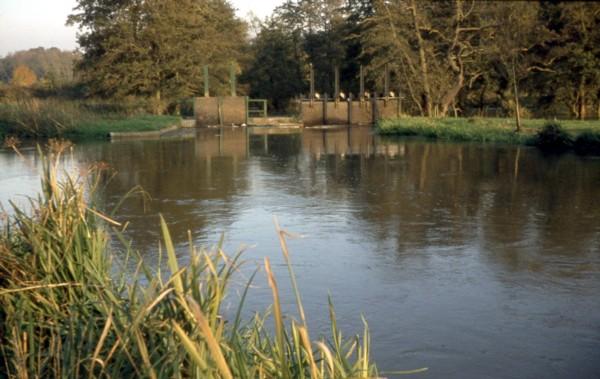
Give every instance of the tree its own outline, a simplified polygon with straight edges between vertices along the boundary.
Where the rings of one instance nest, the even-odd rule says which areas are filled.
[[[51,86],[59,86],[73,81],[73,66],[78,57],[76,53],[69,51],[62,51],[57,48],[44,48],[40,47],[32,49],[20,51],[8,55],[0,60],[0,81],[10,82],[15,68],[20,65],[25,65],[34,72],[37,78]]]
[[[374,4],[374,15],[367,20],[368,28],[363,37],[364,54],[373,57],[370,67],[371,71],[377,71],[387,64],[393,68],[401,80],[397,85],[407,94],[420,113],[430,117],[436,115],[445,116],[451,106],[455,104],[460,93],[468,82],[481,75],[481,67],[478,63],[478,55],[494,24],[487,24],[483,14],[487,8],[485,3],[457,0],[441,2],[406,0],[383,1],[377,0]]]
[[[304,64],[301,54],[297,49],[298,48],[294,34],[284,28],[282,24],[272,19],[263,26],[251,45],[253,56],[241,79],[250,85],[250,95],[253,97],[269,99],[273,107],[277,110],[285,110],[289,104],[289,100],[306,89],[306,84],[304,80]]]
[[[28,66],[24,65],[18,65],[14,70],[12,74],[11,84],[15,86],[22,87],[29,87],[36,83],[37,79],[36,75]]]
[[[491,5],[492,13],[498,23],[490,42],[490,57],[496,64],[501,75],[505,78],[505,82],[512,88],[514,112],[517,132],[521,130],[521,113],[519,95],[520,82],[526,80],[532,71],[549,71],[548,66],[552,64],[552,60],[546,62],[535,52],[547,41],[554,37],[540,20],[540,4],[536,2],[499,2]]]
[[[555,62],[551,77],[555,83],[560,83],[558,94],[558,98],[567,104],[572,115],[580,119],[585,119],[588,114],[588,108],[594,100],[598,107],[598,116],[600,117],[600,56],[600,4],[590,3],[572,2],[548,6],[550,19],[548,20],[549,26],[555,33],[557,37],[553,46],[548,53]]]
[[[236,17],[233,8],[226,0],[183,0],[176,2],[165,0],[79,0],[76,13],[70,16],[68,22],[80,26],[79,44],[83,52],[82,61],[77,67],[87,85],[91,94],[112,97],[141,96],[153,99],[155,113],[160,113],[164,110],[166,101],[172,101],[200,93],[203,81],[203,65],[210,65],[212,88],[216,93],[224,93],[229,74],[229,68],[240,60],[246,34],[246,25]]]

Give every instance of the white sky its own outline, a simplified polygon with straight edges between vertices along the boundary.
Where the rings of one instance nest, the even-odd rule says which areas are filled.
[[[66,18],[76,4],[76,0],[0,0],[0,58],[11,52],[38,47],[57,47],[62,49],[71,50],[76,49],[76,28],[65,26]],[[276,6],[281,4],[284,0],[229,0],[237,10],[238,16],[246,17],[250,11],[261,18],[268,16]]]

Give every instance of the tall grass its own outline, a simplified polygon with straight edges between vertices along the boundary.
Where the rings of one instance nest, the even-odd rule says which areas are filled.
[[[274,300],[270,309],[246,319],[242,317],[242,308],[255,272],[244,289],[235,317],[227,320],[221,309],[231,281],[240,269],[240,256],[227,256],[220,247],[212,251],[201,250],[189,244],[189,265],[180,267],[167,224],[161,218],[162,240],[160,256],[165,255],[169,272],[152,272],[141,259],[133,276],[117,275],[109,242],[109,230],[119,237],[121,225],[93,207],[94,193],[103,181],[99,167],[91,167],[85,175],[76,178],[63,174],[60,181],[57,173],[61,149],[43,161],[42,193],[31,201],[31,213],[15,208],[14,215],[4,221],[0,235],[0,377],[20,378],[85,377],[213,378],[374,378],[379,374],[370,357],[370,337],[366,323],[363,335],[344,338],[337,326],[334,308],[330,306],[331,338],[310,338],[287,250],[286,233],[277,228],[297,299],[300,320],[282,315],[280,293],[269,260],[265,258],[264,267]],[[124,241],[119,252],[132,259],[135,255]],[[269,331],[274,323],[275,336]]]
[[[159,130],[172,125],[179,121],[179,117],[173,116],[160,116],[150,115],[145,112],[144,104],[132,101],[120,103],[112,102],[101,102],[89,100],[81,101],[50,99],[40,99],[32,97],[23,96],[0,103],[0,140],[6,136],[16,136],[22,138],[48,138],[67,137],[73,139],[106,139],[110,132],[128,132],[151,131]]]

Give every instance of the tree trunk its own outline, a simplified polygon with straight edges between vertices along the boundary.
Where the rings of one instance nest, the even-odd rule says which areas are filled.
[[[441,116],[443,117],[447,116],[448,111],[450,106],[454,103],[460,91],[464,85],[464,75],[462,71],[458,75],[457,81],[453,87],[447,92],[442,99],[441,104]]]
[[[578,107],[578,118],[581,120],[585,120],[586,116],[586,108],[585,87],[585,79],[582,75],[580,82],[578,92],[578,100],[579,98]]]
[[[162,114],[161,95],[161,91],[159,90],[157,90],[155,94],[155,98],[154,111],[155,114],[160,115]]]
[[[411,0],[411,11],[413,20],[413,24],[415,35],[417,39],[419,52],[419,56],[420,66],[424,90],[424,96],[425,106],[426,112],[428,117],[432,117],[433,112],[432,105],[432,100],[430,87],[428,70],[425,53],[424,42],[420,33],[418,24],[417,9],[416,0]]]
[[[516,126],[516,132],[520,132],[521,131],[521,127],[520,108],[519,103],[518,88],[516,75],[515,62],[516,57],[513,57],[512,66],[513,85],[514,93],[515,108]]]

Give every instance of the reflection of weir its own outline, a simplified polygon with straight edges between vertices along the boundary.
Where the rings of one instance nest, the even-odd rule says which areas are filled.
[[[251,155],[265,155],[278,154],[272,150],[293,136],[298,136],[301,140],[295,140],[301,143],[301,149],[303,153],[319,157],[323,155],[337,155],[341,156],[358,155],[365,157],[376,155],[384,155],[392,158],[405,155],[405,144],[387,143],[381,143],[370,127],[353,127],[323,128],[325,129],[271,128],[260,127],[252,128],[233,128],[229,127],[214,129],[198,129],[195,143],[196,158],[209,159],[215,157],[233,157],[234,160],[247,158]],[[285,147],[288,154],[294,154],[299,145]]]

